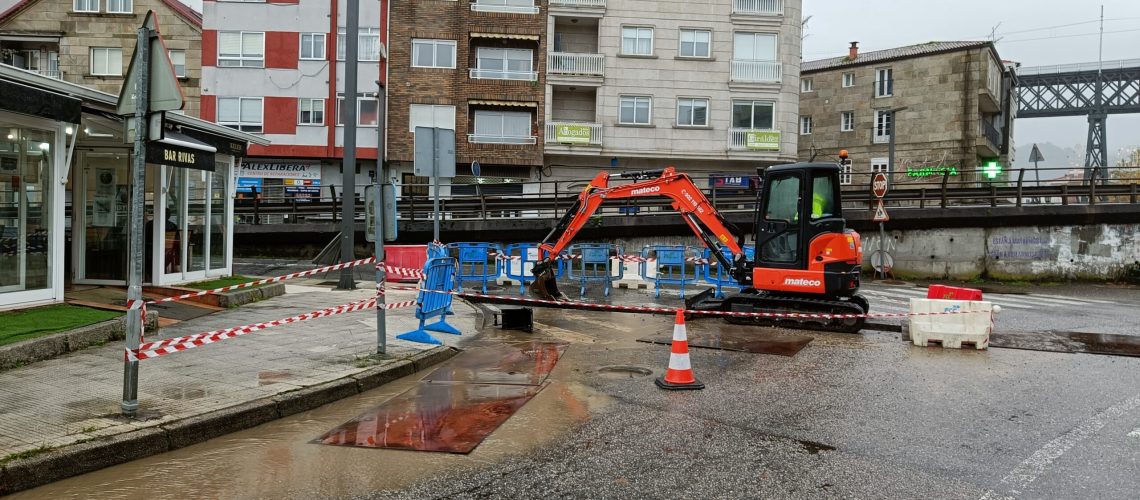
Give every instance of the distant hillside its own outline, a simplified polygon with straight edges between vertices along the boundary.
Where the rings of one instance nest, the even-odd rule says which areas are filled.
[[[1037,144],[1039,149],[1045,160],[1038,163],[1041,169],[1040,178],[1044,180],[1062,177],[1066,171],[1074,166],[1074,162],[1083,164],[1083,155],[1072,148],[1062,148],[1051,143],[1047,142]],[[1031,172],[1034,166],[1029,160],[1033,147],[1032,143],[1025,144],[1017,143],[1017,155],[1014,161],[1013,168],[1023,168],[1027,170],[1026,175],[1028,179],[1034,179]]]

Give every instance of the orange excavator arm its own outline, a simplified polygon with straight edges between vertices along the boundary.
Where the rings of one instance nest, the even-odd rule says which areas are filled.
[[[671,166],[663,170],[623,173],[618,177],[639,179],[637,182],[614,187],[609,186],[609,173],[600,172],[579,195],[577,200],[539,246],[541,259],[548,262],[563,251],[605,200],[642,197],[663,196],[672,199],[672,208],[678,211],[687,224],[709,249],[711,253],[725,269],[732,269],[733,265],[721,252],[719,246],[724,245],[739,259],[743,258],[743,236],[739,230],[720,215],[688,175],[676,172]]]

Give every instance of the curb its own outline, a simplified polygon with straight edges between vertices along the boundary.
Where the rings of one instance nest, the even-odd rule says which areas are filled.
[[[126,315],[120,317],[73,329],[50,334],[0,347],[0,371],[18,367],[26,364],[55,358],[65,354],[104,344],[113,341],[124,340],[126,330]],[[146,332],[157,332],[159,315],[156,310],[147,313]]]
[[[10,494],[89,472],[189,446],[230,433],[254,427],[274,420],[319,407],[325,404],[369,390],[428,368],[458,354],[460,350],[447,346],[440,346],[417,353],[411,357],[342,377],[333,381],[263,398],[156,426],[69,445],[28,458],[14,460],[0,468],[0,495]]]

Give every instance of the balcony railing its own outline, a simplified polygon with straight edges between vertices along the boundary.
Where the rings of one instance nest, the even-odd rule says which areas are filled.
[[[779,132],[769,129],[735,128],[730,128],[728,134],[728,149],[734,150],[767,151],[778,152],[780,148],[780,136],[768,137],[757,137],[757,132],[761,135],[776,133]],[[761,144],[755,143],[750,146],[748,139],[750,132],[755,139],[774,139],[775,144]]]
[[[534,136],[503,136],[479,134],[468,134],[469,143],[482,144],[501,144],[524,145],[532,145],[537,143],[537,138]]]
[[[733,13],[739,14],[756,15],[783,15],[783,0],[733,0]]]
[[[554,75],[604,76],[605,59],[603,54],[579,53],[551,52],[548,56],[548,73]]]
[[[549,0],[550,6],[573,7],[602,8],[606,7],[606,0]]]
[[[602,125],[597,123],[564,121],[555,121],[546,123],[545,144],[591,145],[598,146],[602,145]]]
[[[522,2],[515,0],[479,0],[472,3],[470,7],[472,11],[479,12],[519,13],[524,14],[537,14],[540,8],[532,3]]]
[[[62,79],[61,71],[58,70],[42,69],[40,70],[32,70],[37,73],[44,76],[55,79]]]
[[[513,80],[524,81],[537,81],[538,77],[538,73],[534,71],[517,71],[470,68],[470,78],[475,79]]]
[[[981,120],[981,131],[982,134],[995,149],[1000,151],[1002,143],[1002,135],[992,124],[985,120]]]
[[[732,81],[739,82],[772,82],[777,83],[781,81],[782,72],[781,63],[774,61],[762,61],[732,60],[731,77]]]

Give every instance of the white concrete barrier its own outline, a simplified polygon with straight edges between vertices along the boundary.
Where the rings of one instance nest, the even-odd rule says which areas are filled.
[[[1000,308],[987,301],[966,301],[911,298],[909,311],[913,314],[963,311],[961,314],[951,314],[920,316],[911,316],[909,320],[909,333],[913,343],[918,346],[927,346],[931,342],[937,342],[944,348],[962,348],[963,343],[972,345],[979,350],[987,349],[993,325],[992,318],[995,313],[1000,312]]]

